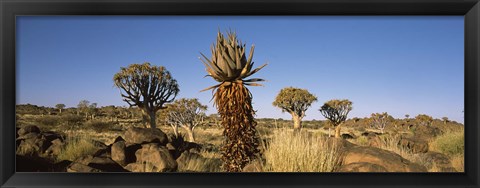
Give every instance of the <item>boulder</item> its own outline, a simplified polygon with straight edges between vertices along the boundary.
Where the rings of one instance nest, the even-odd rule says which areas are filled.
[[[168,142],[168,138],[166,134],[159,129],[155,128],[144,128],[132,127],[127,130],[125,134],[125,141],[128,143],[140,144],[149,143],[158,143],[162,145],[166,145]]]
[[[64,148],[64,143],[58,138],[56,139],[52,141],[51,140],[51,144],[45,152],[47,154],[51,156],[56,156],[61,153],[63,146]]]
[[[110,158],[104,157],[96,157],[91,155],[87,155],[79,158],[73,162],[67,167],[67,171],[70,172],[126,172],[126,170],[121,166]]]
[[[127,163],[126,156],[125,151],[126,153],[126,148],[125,141],[119,141],[114,143],[113,143],[111,147],[111,154],[112,160],[113,160],[119,164],[123,166],[125,166]]]
[[[22,140],[21,140],[19,145],[18,145],[16,153],[20,155],[38,156],[43,154],[48,148],[51,144],[52,143],[47,143],[46,139],[40,136],[39,136],[31,138]]]
[[[123,167],[114,161],[110,158],[102,157],[94,157],[90,162],[88,165],[88,166],[93,168],[98,169],[105,172],[127,172]]]
[[[24,134],[31,133],[40,133],[40,129],[36,126],[32,125],[27,125],[25,126],[24,126],[17,131],[19,132],[17,132],[19,136],[26,135]]]
[[[449,157],[441,153],[435,152],[431,152],[431,151],[422,155],[423,158],[426,163],[429,164],[429,167],[435,169],[435,171],[440,172],[457,172],[455,168],[452,166],[451,161]]]
[[[356,138],[354,134],[352,133],[345,133],[341,134],[341,137],[344,139],[352,139]]]
[[[345,151],[343,161],[343,165],[346,165],[354,163],[369,163],[384,167],[389,172],[426,172],[427,170],[426,168],[420,165],[411,162],[403,158],[399,155],[393,152],[380,149],[379,148],[362,146],[354,146]]]
[[[136,162],[141,164],[146,163],[152,164],[159,172],[169,172],[176,171],[177,169],[177,163],[173,158],[166,147],[160,145],[156,143],[150,143],[148,144],[143,144],[141,149],[137,150],[135,153],[136,158]]]
[[[407,137],[402,137],[399,142],[399,145],[413,153],[424,153],[428,152],[428,142],[423,140],[419,138]]]
[[[352,163],[341,166],[338,170],[335,171],[339,172],[388,172],[386,168],[382,166],[379,165],[366,162],[358,162],[356,163]]]
[[[89,166],[83,164],[77,163],[71,163],[67,168],[67,172],[90,172],[88,173],[97,172],[102,172],[101,170],[93,168]]]

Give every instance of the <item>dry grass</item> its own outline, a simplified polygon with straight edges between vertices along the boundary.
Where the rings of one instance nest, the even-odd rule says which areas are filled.
[[[462,155],[458,155],[451,157],[451,162],[453,167],[459,172],[464,172],[465,170],[464,171],[465,166],[464,161],[464,156]]]
[[[97,151],[98,148],[95,145],[93,141],[90,137],[82,136],[78,136],[76,137],[67,137],[66,144],[57,157],[57,161],[67,160],[72,161],[82,156],[92,154]]]
[[[221,167],[222,163],[220,159],[221,155],[218,153],[210,152],[203,150],[199,154],[203,157],[201,158],[195,158],[197,157],[188,158],[185,163],[185,165],[179,165],[179,167],[178,171],[181,172],[222,172],[222,171]]]
[[[436,151],[450,156],[461,155],[463,156],[464,152],[464,131],[463,126],[462,128],[454,131],[447,131],[443,134],[430,141],[429,145],[429,149],[433,151]]]
[[[266,163],[264,171],[269,172],[331,172],[338,167],[340,160],[340,155],[338,147],[332,142],[328,142],[328,138],[323,136],[314,136],[304,131],[294,133],[292,129],[276,129],[273,133],[270,142],[265,143],[266,149],[264,153]]]
[[[465,128],[461,127],[455,130],[448,130],[441,135],[433,139],[429,143],[429,150],[439,152],[444,154],[450,157],[452,165],[458,172],[464,172],[464,129]]]

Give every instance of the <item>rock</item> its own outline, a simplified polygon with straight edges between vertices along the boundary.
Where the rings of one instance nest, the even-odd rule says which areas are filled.
[[[345,153],[343,160],[343,165],[346,165],[354,163],[369,163],[384,167],[389,172],[426,172],[427,170],[426,168],[417,164],[411,162],[403,158],[399,155],[393,152],[384,150],[378,148],[361,146],[355,146],[348,149]]]
[[[166,145],[168,142],[168,138],[166,134],[159,129],[155,128],[143,128],[133,127],[129,129],[128,129],[125,134],[125,141],[129,143],[141,144],[148,143],[158,143],[162,145]]]
[[[351,133],[344,133],[340,136],[344,139],[352,139],[357,138]]]
[[[29,132],[31,133],[27,133],[23,135],[19,135],[21,136],[17,137],[17,140],[20,140],[33,139],[41,137],[42,136],[38,133],[34,132]]]
[[[386,168],[385,170],[385,167],[378,165],[366,162],[358,162],[356,163],[352,163],[345,165],[341,166],[338,170],[335,171],[339,172],[388,172]]]
[[[104,157],[97,157],[90,155],[86,155],[75,160],[67,169],[67,171],[69,170],[73,172],[94,172],[98,171],[105,172],[126,172],[126,170],[121,166],[110,158]]]
[[[142,145],[138,144],[130,144],[126,143],[125,154],[125,156],[126,164],[131,163],[133,163],[137,161],[136,154],[135,156],[136,151],[142,148]]]
[[[401,146],[409,150],[413,153],[424,153],[428,152],[428,142],[420,139],[418,138],[414,138],[404,137],[400,139],[399,144]]]
[[[113,160],[119,164],[123,166],[127,165],[126,160],[127,162],[125,153],[126,149],[125,141],[120,141],[113,143],[111,147],[111,154],[112,160]]]
[[[59,133],[50,131],[46,132],[42,132],[41,134],[45,137],[46,140],[50,142],[54,140],[58,140],[57,139],[62,142],[64,141],[64,136]]]
[[[70,164],[67,168],[67,172],[91,172],[89,173],[94,172],[102,172],[101,170],[93,168],[89,166],[83,164],[77,163],[74,163]]]
[[[429,166],[431,168],[435,169],[435,171],[442,172],[457,172],[455,168],[452,165],[449,157],[441,153],[435,152],[428,152],[422,155],[423,158]]]
[[[148,163],[153,165],[158,171],[163,172],[169,172],[176,171],[177,169],[177,163],[170,154],[167,148],[158,144],[154,143],[149,143],[151,144],[143,144],[141,149],[137,150],[135,154],[137,161],[135,162],[140,163]]]
[[[246,165],[242,170],[242,172],[263,172],[263,166],[261,162],[257,160],[255,160],[251,162]]]
[[[38,156],[44,153],[51,144],[52,143],[47,143],[46,139],[42,137],[38,136],[40,137],[35,137],[33,138],[22,140],[17,148],[16,154],[20,155]]]
[[[102,157],[94,157],[90,162],[88,165],[88,166],[93,168],[98,169],[105,172],[126,172],[126,170],[121,166],[110,158]]]
[[[40,133],[40,129],[36,126],[32,125],[26,125],[28,126],[24,126],[17,131],[19,132],[17,132],[19,136],[26,135],[24,134],[31,133]]]
[[[156,172],[157,168],[150,164],[134,163],[130,163],[124,167],[125,169],[131,172]]]
[[[64,146],[64,143],[58,138],[56,139],[52,141],[51,140],[51,144],[45,152],[47,154],[51,156],[56,156],[60,154]]]

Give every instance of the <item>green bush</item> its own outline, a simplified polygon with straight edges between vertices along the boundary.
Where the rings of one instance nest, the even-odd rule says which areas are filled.
[[[451,156],[459,155],[463,155],[464,153],[464,134],[463,129],[460,129],[460,130],[452,132],[452,131],[444,133],[444,134],[437,137],[433,140],[430,144],[431,149],[445,154]]]

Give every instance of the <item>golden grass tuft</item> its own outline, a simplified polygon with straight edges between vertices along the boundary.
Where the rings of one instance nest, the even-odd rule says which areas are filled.
[[[264,143],[266,149],[264,153],[266,163],[264,169],[267,172],[332,172],[337,168],[340,162],[340,151],[335,142],[329,142],[328,137],[322,136],[313,136],[305,131],[295,132],[290,129],[276,129],[273,133],[270,141]]]
[[[66,144],[57,157],[57,161],[67,160],[72,161],[82,156],[92,154],[98,150],[98,147],[96,147],[93,141],[93,140],[88,137],[84,136],[80,136],[78,137],[68,137],[66,141]]]

